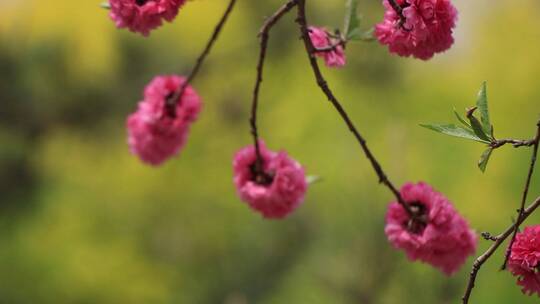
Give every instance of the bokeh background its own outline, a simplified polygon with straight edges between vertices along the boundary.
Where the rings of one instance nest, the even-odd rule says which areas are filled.
[[[324,180],[311,186],[303,207],[283,221],[265,221],[237,199],[232,183],[231,160],[235,151],[251,142],[248,130],[248,113],[257,57],[257,32],[262,21],[284,1],[241,1],[194,86],[204,98],[205,108],[180,156],[158,168],[146,167],[128,152],[124,125],[127,114],[134,110],[145,85],[155,74],[187,73],[226,5],[225,0],[197,0],[187,3],[174,23],[166,25],[146,38],[115,28],[98,1],[49,0],[0,0],[0,303],[359,303],[458,303],[466,283],[471,260],[451,279],[428,266],[407,261],[403,253],[390,248],[383,233],[385,209],[392,196],[378,181],[353,138],[315,85],[291,14],[273,32],[261,98],[260,119],[262,135],[272,149],[285,148],[313,174]],[[395,57],[375,42],[348,45],[349,64],[342,70],[324,70],[331,84],[395,183],[425,180],[449,197],[476,230],[497,233],[509,225],[520,198],[530,156],[528,149],[503,148],[495,152],[485,175],[475,166],[483,147],[479,144],[443,136],[418,127],[419,122],[454,122],[452,107],[462,109],[475,103],[475,95],[483,79],[488,81],[492,117],[497,137],[531,138],[540,112],[540,24],[538,0],[454,1],[461,13],[454,48],[428,62]],[[510,273],[496,271],[502,260],[502,250],[481,270],[471,303],[537,303],[539,298],[523,296]],[[344,0],[326,1],[309,1],[310,22],[340,28],[344,13]],[[380,0],[364,0],[360,6],[367,29],[383,16]],[[540,178],[533,178],[531,199],[540,194]],[[534,215],[528,224],[538,223],[540,215]],[[481,240],[480,251],[489,245]]]

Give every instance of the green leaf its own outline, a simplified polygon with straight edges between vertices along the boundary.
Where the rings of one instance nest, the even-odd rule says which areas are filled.
[[[455,107],[454,108],[454,113],[458,120],[464,125],[469,128],[471,128],[471,126],[457,111]]]
[[[491,134],[491,126],[489,114],[487,94],[487,83],[484,81],[478,94],[477,99],[476,105],[480,113],[480,118],[484,132],[488,134]]]
[[[344,33],[347,40],[353,35],[358,35],[354,33],[359,31],[360,22],[361,22],[357,12],[358,6],[358,0],[347,0],[345,20],[344,23]]]
[[[487,141],[487,142],[491,142],[491,136],[486,134],[481,124],[475,116],[471,113],[468,117],[471,124],[472,129],[475,135],[481,139]]]
[[[472,140],[483,143],[489,143],[489,141],[481,138],[476,135],[472,130],[459,126],[452,124],[419,124],[423,127],[434,131],[440,133],[455,137],[457,137]]]
[[[308,185],[312,185],[313,184],[321,181],[323,179],[319,176],[314,175],[310,175],[306,177],[306,180]]]
[[[491,155],[493,150],[491,147],[484,151],[478,163],[478,166],[482,172],[485,172],[486,169]]]
[[[108,2],[102,2],[100,5],[100,7],[106,9],[110,9],[111,7],[110,8],[110,3]]]
[[[375,40],[374,33],[374,28],[372,28],[368,30],[363,32],[359,29],[355,30],[356,31],[351,32],[347,38],[349,40],[354,40],[359,41],[370,42]]]

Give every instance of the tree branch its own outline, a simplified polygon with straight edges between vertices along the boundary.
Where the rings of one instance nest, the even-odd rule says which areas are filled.
[[[404,26],[402,25],[405,23],[406,19],[403,13],[403,7],[399,5],[396,1],[397,0],[387,0],[391,6],[398,15],[400,19],[400,26]]]
[[[314,49],[317,53],[322,52],[328,52],[335,51],[337,47],[342,46],[344,49],[347,43],[347,39],[340,34],[336,37],[330,37],[329,41],[332,42],[327,46],[322,48],[318,48],[314,47]]]
[[[250,121],[251,129],[251,133],[253,137],[257,160],[254,167],[255,173],[262,173],[262,158],[260,153],[258,129],[257,126],[257,113],[260,87],[263,80],[263,72],[267,49],[268,48],[269,32],[274,25],[288,12],[297,4],[297,0],[290,0],[282,6],[271,16],[266,20],[260,30],[258,35],[260,39],[260,50],[257,68],[257,73],[253,95]]]
[[[346,41],[341,39],[337,41],[328,46],[321,48],[314,48],[314,51],[318,53],[319,52],[328,52],[335,51],[338,46],[344,46],[346,42]]]
[[[540,142],[540,121],[538,121],[537,126],[537,133],[533,142],[533,150],[531,160],[527,177],[525,185],[523,192],[522,199],[519,211],[518,221],[523,216],[524,210],[525,205],[529,191],[530,185],[534,171]],[[511,249],[515,241],[515,239],[519,229],[519,225],[520,224],[516,225],[510,242],[505,254],[505,258],[502,267],[501,265],[501,270],[506,270],[507,263],[511,253]]]
[[[522,223],[540,206],[540,197],[539,197],[525,209],[522,216],[513,224],[497,237],[493,237],[493,244],[480,256],[476,259],[471,270],[470,275],[469,281],[464,295],[462,298],[462,303],[465,304],[469,303],[469,299],[472,291],[475,285],[475,281],[478,273],[483,264],[495,253],[498,248],[515,230]]]
[[[190,84],[197,75],[204,62],[206,58],[209,54],[213,46],[217,40],[222,30],[230,15],[233,10],[237,0],[230,0],[230,1],[223,15],[220,20],[215,27],[213,32],[205,47],[202,52],[197,59],[195,65],[188,76],[186,80],[167,100],[167,105],[173,109],[175,109],[176,104],[180,99],[188,85]]]
[[[511,144],[512,146],[516,148],[521,147],[530,147],[534,145],[536,141],[535,139],[530,140],[526,140],[506,139],[502,139],[500,140],[496,140],[491,143],[490,144],[491,147],[495,149],[503,146],[507,144]]]
[[[389,179],[379,163],[369,148],[366,141],[358,131],[346,112],[329,87],[328,84],[324,78],[314,54],[316,51],[309,37],[309,32],[305,9],[305,0],[298,0],[297,5],[298,15],[296,20],[300,27],[302,39],[303,39],[310,63],[312,69],[318,85],[339,114],[360,145],[366,157],[367,157],[379,179],[379,182],[386,186],[395,196],[398,202],[412,218],[417,217],[408,204],[404,201],[399,192]]]
[[[402,10],[403,10],[401,6],[395,1],[397,0],[387,0],[391,6],[395,11],[397,13],[400,15],[402,15]]]

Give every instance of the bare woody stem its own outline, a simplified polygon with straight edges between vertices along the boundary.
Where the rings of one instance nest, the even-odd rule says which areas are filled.
[[[523,214],[516,222],[508,228],[501,234],[495,237],[490,237],[490,240],[494,241],[492,245],[480,256],[474,261],[473,265],[466,290],[462,299],[462,304],[468,304],[471,293],[475,285],[475,281],[478,273],[483,264],[494,254],[499,247],[515,230],[521,224],[540,206],[540,197],[539,197],[524,210]]]
[[[397,0],[387,0],[392,7],[396,12],[397,13],[400,15],[402,15],[402,10],[403,10],[401,6],[395,1]]]
[[[348,41],[347,40],[339,31],[336,31],[335,35],[327,32],[327,33],[330,44],[328,46],[320,48],[314,47],[315,51],[318,52],[330,52],[334,51],[340,46],[344,47],[345,48]]]
[[[531,160],[523,193],[520,207],[519,211],[518,222],[523,216],[525,206],[531,182],[535,167],[538,151],[540,143],[540,121],[538,121],[537,126],[537,132],[535,138],[532,142],[533,142],[533,149],[532,153]],[[504,260],[501,270],[505,270],[506,268],[509,257],[510,257],[511,249],[515,241],[515,239],[519,229],[519,225],[520,224],[516,225],[511,239],[506,251]]]
[[[257,68],[257,72],[252,102],[251,115],[250,119],[251,133],[253,137],[257,160],[255,164],[255,170],[261,170],[262,160],[259,143],[259,137],[257,123],[257,115],[259,96],[260,89],[263,79],[264,64],[268,47],[269,33],[272,27],[288,12],[296,5],[297,0],[290,0],[282,6],[271,16],[266,20],[260,30],[258,35],[260,39],[260,50]]]
[[[176,104],[180,99],[187,87],[193,80],[197,75],[205,60],[218,38],[231,13],[233,10],[237,0],[230,0],[230,1],[225,11],[220,20],[215,27],[213,32],[205,47],[202,52],[197,59],[195,65],[188,76],[186,80],[167,100],[167,105],[174,108]]]
[[[329,52],[334,51],[340,46],[345,46],[347,41],[342,38],[339,38],[337,41],[328,46],[321,48],[314,48],[316,52]]]
[[[526,140],[506,139],[499,139],[501,140],[496,140],[491,143],[490,144],[491,147],[495,149],[503,146],[507,144],[511,144],[512,146],[516,148],[521,147],[530,147],[534,145],[536,141],[535,139],[530,140]]]
[[[395,196],[400,205],[405,209],[409,216],[413,217],[417,217],[408,204],[404,201],[399,192],[390,180],[369,148],[366,141],[359,132],[343,107],[332,92],[323,76],[315,56],[316,51],[309,37],[309,32],[305,9],[305,0],[297,0],[297,6],[298,14],[296,20],[300,27],[302,39],[303,39],[310,63],[312,69],[318,85],[339,114],[360,145],[366,157],[367,157],[379,179],[379,182],[387,187]]]
[[[405,16],[403,14],[403,7],[399,5],[396,1],[397,0],[387,0],[388,2],[394,10],[398,15],[400,19],[400,27],[401,25],[402,27],[406,20]]]

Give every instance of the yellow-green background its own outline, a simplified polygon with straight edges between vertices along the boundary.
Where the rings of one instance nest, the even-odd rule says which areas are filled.
[[[232,184],[231,161],[234,151],[250,143],[247,120],[257,54],[256,34],[261,23],[282,1],[239,0],[238,7],[194,85],[205,101],[204,110],[180,156],[157,168],[146,167],[127,151],[124,126],[126,115],[134,110],[145,84],[156,74],[188,72],[225,6],[226,0],[198,0],[187,3],[173,24],[167,24],[146,38],[115,28],[97,0],[0,0],[0,303],[384,303],[457,303],[465,286],[471,260],[451,279],[428,266],[407,261],[402,253],[391,248],[383,234],[385,209],[392,196],[384,187],[378,186],[374,173],[346,128],[315,85],[292,15],[287,17],[273,32],[260,108],[260,132],[272,149],[285,148],[313,174],[322,176],[324,181],[311,186],[304,204],[290,217],[281,221],[265,221],[239,201]],[[476,230],[497,233],[508,226],[517,207],[529,160],[529,150],[506,147],[495,152],[485,175],[475,167],[483,148],[480,144],[443,136],[418,127],[419,122],[453,122],[452,106],[461,109],[473,104],[481,81],[488,80],[492,119],[498,137],[532,138],[539,111],[540,89],[540,4],[535,0],[455,0],[460,13],[455,45],[450,51],[425,62],[393,56],[377,43],[350,44],[347,49],[349,63],[343,70],[324,70],[330,83],[395,183],[425,180],[447,195]],[[500,251],[481,272],[471,303],[537,303],[539,298],[523,296],[509,273],[496,271],[503,258]],[[335,28],[342,23],[344,0],[309,0],[310,22]],[[382,8],[378,0],[360,1],[366,29],[382,17]],[[531,199],[540,194],[540,178],[533,178]],[[532,216],[528,224],[538,223],[540,216]],[[489,245],[481,240],[479,251]]]

